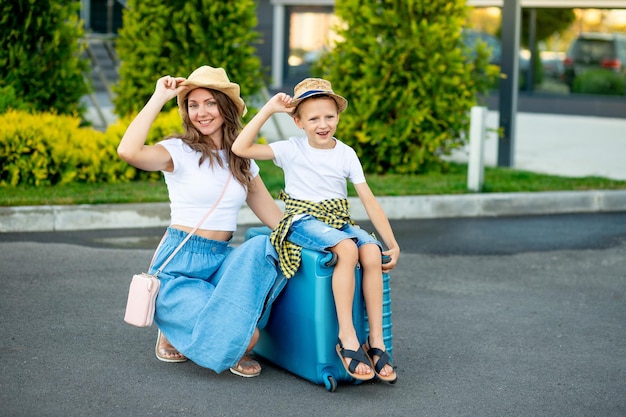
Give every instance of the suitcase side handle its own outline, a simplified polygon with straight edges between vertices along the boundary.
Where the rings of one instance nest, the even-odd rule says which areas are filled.
[[[324,261],[323,265],[327,267],[332,267],[336,265],[337,261],[338,258],[336,253],[332,252],[331,252],[327,254],[326,258],[330,258],[329,259]]]
[[[329,267],[335,266],[337,262],[337,257],[336,253],[332,252],[330,252],[326,257],[330,259],[324,261],[323,265]],[[391,261],[391,257],[387,255],[382,255],[382,264],[385,264],[390,262]]]

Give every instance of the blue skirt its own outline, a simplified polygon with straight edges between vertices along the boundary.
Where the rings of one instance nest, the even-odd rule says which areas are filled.
[[[261,316],[269,306],[268,297],[277,282],[277,255],[267,236],[257,236],[248,240],[235,249],[226,242],[209,240],[193,235],[158,276],[161,285],[156,304],[155,323],[174,347],[193,362],[219,373],[235,365],[246,351]],[[188,233],[172,228],[168,228],[165,238],[155,254],[149,273],[154,273]]]

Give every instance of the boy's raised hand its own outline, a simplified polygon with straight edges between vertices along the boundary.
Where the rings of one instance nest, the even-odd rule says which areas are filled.
[[[263,105],[259,111],[248,123],[239,134],[231,147],[233,153],[243,158],[248,158],[260,160],[270,160],[274,158],[274,154],[271,146],[267,144],[255,143],[255,140],[259,133],[263,125],[273,114],[281,112],[291,113],[293,109],[290,105],[292,100],[290,96],[282,92],[276,94],[272,97]]]
[[[272,97],[265,105],[267,107],[274,113],[282,112],[287,113],[291,113],[294,108],[290,106],[292,99],[287,93],[279,92]]]

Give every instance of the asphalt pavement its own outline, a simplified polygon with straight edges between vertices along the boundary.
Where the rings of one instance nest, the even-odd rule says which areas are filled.
[[[226,372],[220,375],[192,363],[170,364],[158,361],[154,355],[156,328],[136,328],[122,322],[130,275],[146,268],[163,228],[149,228],[0,234],[0,332],[0,415],[13,417],[50,416],[104,417],[163,416],[416,416],[621,417],[626,415],[626,212],[529,216],[399,220],[391,221],[402,249],[399,265],[391,274],[393,353],[399,379],[395,386],[373,381],[358,385],[343,383],[333,393],[262,360],[263,372],[258,378],[244,379]]]

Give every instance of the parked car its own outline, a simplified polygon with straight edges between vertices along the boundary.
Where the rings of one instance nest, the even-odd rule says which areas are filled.
[[[599,69],[605,69],[626,76],[626,35],[615,33],[582,33],[570,44],[563,63],[563,81],[571,88],[576,77],[590,70]]]
[[[540,57],[544,72],[544,76],[555,79],[556,80],[560,80],[564,70],[563,63],[565,56],[565,52],[547,51],[540,51]]]

